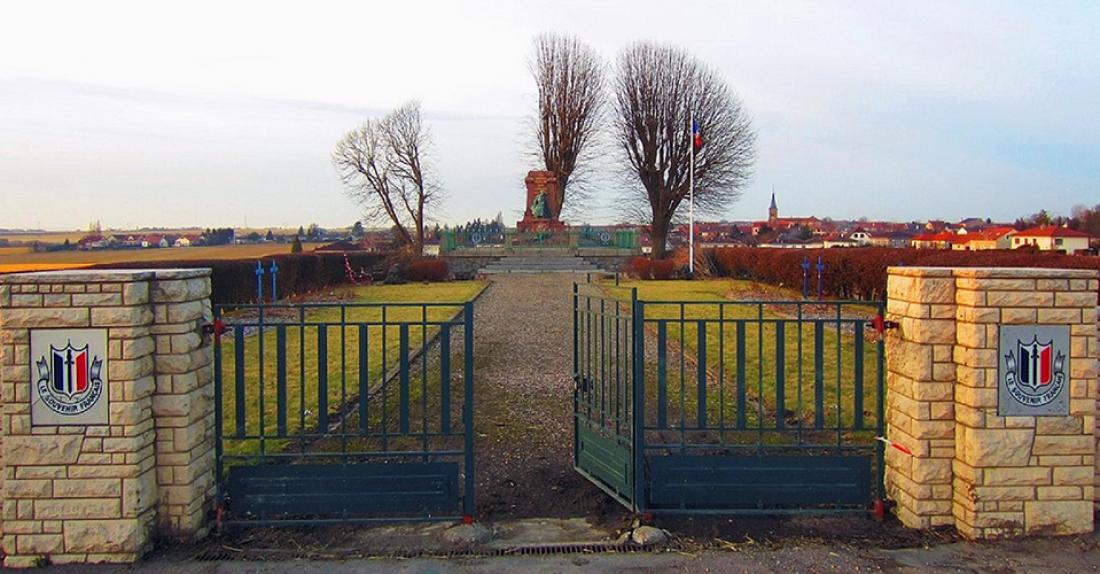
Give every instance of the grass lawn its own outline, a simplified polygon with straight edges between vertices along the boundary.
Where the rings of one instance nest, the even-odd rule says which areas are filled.
[[[746,298],[793,301],[799,297],[791,291],[743,281],[723,280],[643,281],[601,285],[608,296],[629,301],[631,288],[637,288],[639,299],[645,301],[647,426],[666,430],[664,440],[692,442],[689,430],[701,428],[730,430],[720,438],[731,443],[802,444],[867,443],[876,424],[880,347],[867,329],[855,329],[870,322],[877,309],[872,304],[840,305],[807,301],[801,304],[745,303]],[[700,393],[698,367],[701,348],[705,350],[704,392]],[[699,408],[700,397],[705,398],[705,425],[700,425]],[[658,342],[662,330],[666,343],[662,362]],[[815,359],[815,344],[820,346],[821,356]]]
[[[307,307],[269,308],[265,313],[263,337],[254,333],[258,318],[255,312],[226,310],[225,321],[231,329],[222,339],[221,360],[224,451],[228,456],[283,452],[295,435],[325,435],[337,423],[336,434],[360,436],[360,420],[365,421],[367,434],[382,436],[461,430],[460,411],[463,367],[460,342],[451,345],[451,420],[448,429],[439,428],[442,419],[427,412],[429,395],[440,388],[438,347],[418,357],[413,356],[441,330],[440,322],[461,321],[462,303],[472,300],[486,285],[479,281],[351,287],[342,302]],[[406,337],[410,380],[404,391],[392,380],[400,362],[402,337]],[[357,402],[363,384],[369,389],[370,402]],[[285,377],[280,381],[280,362],[285,363]],[[367,418],[360,419],[360,406],[366,407]],[[462,327],[448,326],[454,336]],[[409,303],[440,304],[424,307]],[[427,429],[430,420],[437,428]],[[238,386],[245,392],[238,398]],[[441,403],[435,396],[432,405]]]

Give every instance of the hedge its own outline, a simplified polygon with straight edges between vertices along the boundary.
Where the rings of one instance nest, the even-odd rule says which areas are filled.
[[[273,259],[278,265],[277,281],[278,294],[280,298],[318,291],[348,281],[344,253],[302,253],[274,255],[262,258],[265,270],[269,270]],[[97,265],[92,268],[211,268],[212,295],[211,299],[214,304],[254,302],[256,297],[256,259],[240,259],[236,260],[192,260],[116,263]],[[347,253],[347,259],[355,273],[365,270],[376,279],[381,279],[389,265],[389,255],[376,253]],[[269,272],[263,275],[265,296],[270,296],[271,276]]]
[[[861,248],[805,249],[737,248],[719,248],[702,251],[702,262],[714,276],[749,279],[801,290],[803,278],[802,264],[804,256],[810,259],[809,284],[811,289],[816,291],[816,266],[819,256],[825,266],[822,278],[823,295],[845,299],[880,300],[885,298],[887,266],[1020,267],[1085,269],[1100,270],[1100,256],[1075,256],[1015,250],[966,251],[902,249],[866,247]]]

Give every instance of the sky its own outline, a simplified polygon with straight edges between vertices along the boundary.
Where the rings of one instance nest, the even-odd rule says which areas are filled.
[[[639,39],[677,45],[718,70],[742,101],[758,133],[754,177],[741,198],[720,216],[730,219],[762,219],[774,188],[782,215],[910,220],[986,217],[1007,221],[1043,208],[1067,215],[1073,205],[1100,202],[1100,3],[736,1],[362,2],[36,2],[6,3],[0,23],[0,228],[75,229],[97,219],[110,228],[149,226],[348,226],[362,210],[347,198],[330,161],[331,150],[343,132],[412,98],[420,101],[434,141],[429,158],[447,197],[434,211],[437,222],[453,223],[503,214],[511,222],[523,214],[523,175],[539,166],[527,155],[536,88],[527,67],[533,37],[546,31],[578,36],[612,65],[622,48]],[[597,223],[620,221],[618,157],[608,152],[594,168],[593,200],[571,217]]]

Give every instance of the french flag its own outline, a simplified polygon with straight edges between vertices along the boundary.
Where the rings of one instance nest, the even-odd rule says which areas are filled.
[[[692,123],[692,129],[693,143],[694,149],[699,150],[702,148],[703,143],[701,135],[701,131],[698,122],[694,121]]]

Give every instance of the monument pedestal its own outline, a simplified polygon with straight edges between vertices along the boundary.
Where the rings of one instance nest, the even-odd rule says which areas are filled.
[[[559,219],[558,207],[561,203],[561,195],[556,176],[550,171],[531,170],[525,178],[526,193],[525,211],[523,219],[515,225],[520,232],[544,232],[565,231],[568,226]]]

